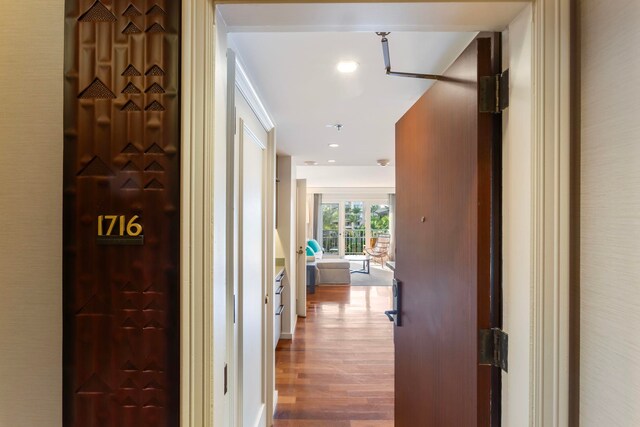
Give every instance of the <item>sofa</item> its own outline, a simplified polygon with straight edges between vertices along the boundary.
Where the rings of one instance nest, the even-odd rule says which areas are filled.
[[[322,248],[316,240],[312,239],[307,241],[307,247],[306,251],[308,259],[316,264],[316,276],[315,285],[330,284],[351,284],[351,274],[349,261],[342,259],[328,258],[324,258],[324,252]],[[309,255],[313,252],[313,258]]]
[[[316,284],[351,284],[351,279],[350,265],[349,261],[340,259],[324,259],[316,261]]]

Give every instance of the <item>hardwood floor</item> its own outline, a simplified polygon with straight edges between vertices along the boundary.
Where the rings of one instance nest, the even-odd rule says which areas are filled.
[[[383,312],[392,306],[391,287],[369,286],[318,286],[315,294],[308,296],[308,318],[299,318],[293,340],[280,340],[276,353],[276,388],[279,393],[274,427],[391,427],[394,423],[394,355],[392,323],[388,321]]]

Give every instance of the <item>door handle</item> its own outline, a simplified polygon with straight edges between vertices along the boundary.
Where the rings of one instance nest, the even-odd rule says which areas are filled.
[[[296,253],[299,255],[303,254],[304,251],[303,250],[301,245]]]
[[[395,321],[398,314],[398,311],[396,310],[387,310],[383,313],[387,316],[391,322],[393,322]]]
[[[386,310],[384,313],[389,319],[392,323],[393,321],[397,327],[402,326],[401,319],[401,284],[402,282],[394,278],[393,281],[392,291],[393,293],[393,310]]]

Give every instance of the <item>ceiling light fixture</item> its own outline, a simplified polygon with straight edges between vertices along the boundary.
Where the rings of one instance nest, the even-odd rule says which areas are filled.
[[[358,67],[358,63],[352,60],[348,60],[350,61],[340,61],[337,65],[336,67],[339,72],[344,73],[352,73],[356,71]]]
[[[327,145],[331,148],[338,148],[339,146],[339,144],[335,143],[331,143]]]
[[[337,161],[335,160],[328,160],[328,163],[334,163]]]
[[[318,164],[317,161],[307,160],[309,161],[305,161],[304,164],[308,166],[314,166]]]
[[[389,159],[378,159],[377,162],[378,165],[384,167],[388,165],[389,165],[390,161]]]
[[[334,124],[329,124],[325,125],[325,127],[330,128],[335,128],[337,131],[341,131],[344,126],[342,125],[344,124],[336,123]]]

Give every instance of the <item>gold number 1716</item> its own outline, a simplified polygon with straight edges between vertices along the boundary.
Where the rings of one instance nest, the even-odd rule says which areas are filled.
[[[100,215],[98,218],[98,236],[111,236],[116,223],[119,225],[118,236],[137,236],[141,234],[143,226],[135,221],[140,217],[138,215],[132,216],[125,226],[126,219],[124,215]],[[107,228],[106,233],[104,233],[104,220],[110,221]]]

